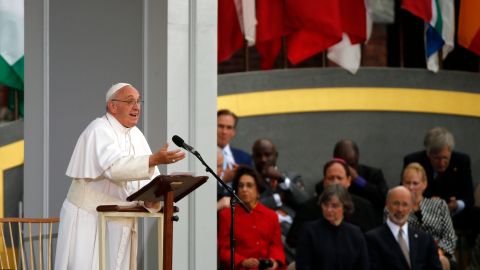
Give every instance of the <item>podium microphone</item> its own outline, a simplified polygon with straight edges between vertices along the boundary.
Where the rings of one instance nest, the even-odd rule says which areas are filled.
[[[235,240],[234,236],[235,212],[235,205],[238,204],[249,214],[252,210],[239,198],[232,188],[225,183],[208,165],[203,159],[199,153],[191,146],[185,143],[183,139],[177,135],[172,136],[172,141],[179,147],[183,148],[191,153],[197,157],[200,161],[206,168],[206,171],[213,175],[219,184],[224,187],[231,196],[230,205],[230,215],[231,219],[230,232],[230,252],[231,256],[230,261],[230,269],[234,269]]]
[[[186,143],[185,143],[183,139],[177,135],[175,135],[172,137],[172,141],[179,147],[183,148],[188,151],[195,155],[198,155],[198,152],[191,146]]]

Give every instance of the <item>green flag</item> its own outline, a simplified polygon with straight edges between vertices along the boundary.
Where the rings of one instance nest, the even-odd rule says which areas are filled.
[[[0,0],[0,83],[8,87],[13,90],[19,91],[19,98],[20,114],[23,115],[23,101],[24,79],[24,4],[23,0]],[[9,106],[13,108],[13,94],[9,101]]]

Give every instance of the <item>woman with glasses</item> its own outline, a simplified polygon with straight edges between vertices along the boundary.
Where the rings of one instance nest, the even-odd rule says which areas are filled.
[[[455,234],[449,209],[445,201],[439,198],[425,198],[423,195],[427,185],[427,180],[424,168],[418,163],[410,163],[404,170],[402,176],[402,184],[411,191],[414,199],[413,211],[410,215],[408,221],[411,225],[431,235],[437,243],[440,260],[442,264],[443,269],[450,269],[450,265],[453,266],[453,261],[457,238]]]
[[[347,190],[342,186],[338,184],[334,184],[326,186],[319,198],[319,203],[322,210],[323,217],[315,221],[305,223],[300,233],[297,244],[296,257],[296,270],[302,270],[319,269],[330,270],[328,269],[358,270],[369,269],[369,261],[367,251],[366,242],[360,228],[343,220],[345,216],[353,213],[353,204],[350,196]]]
[[[259,202],[260,194],[263,188],[260,184],[259,176],[254,170],[248,167],[239,167],[232,181],[232,187],[235,191],[240,199],[252,210],[248,214],[239,204],[235,208],[235,229],[234,236],[236,241],[234,263],[236,269],[284,269],[285,261],[285,256],[281,240],[280,227],[277,215],[274,211],[266,207]],[[229,208],[224,208],[219,213],[218,246],[219,258],[221,265],[221,269],[229,269],[230,261],[230,239],[229,235],[231,223],[231,213]],[[266,268],[261,267],[266,264],[271,265]]]

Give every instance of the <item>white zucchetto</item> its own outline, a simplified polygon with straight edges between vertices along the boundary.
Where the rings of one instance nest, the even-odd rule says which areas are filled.
[[[110,101],[109,100],[117,91],[126,86],[131,86],[131,84],[127,83],[118,83],[113,85],[112,85],[108,91],[107,90],[106,97],[106,102]]]

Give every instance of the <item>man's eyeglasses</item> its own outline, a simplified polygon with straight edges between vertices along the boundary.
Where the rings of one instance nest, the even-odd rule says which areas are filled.
[[[135,99],[124,100],[112,99],[112,101],[115,101],[127,103],[129,106],[133,107],[135,105],[141,106],[142,105],[144,101],[142,100],[133,100]]]

